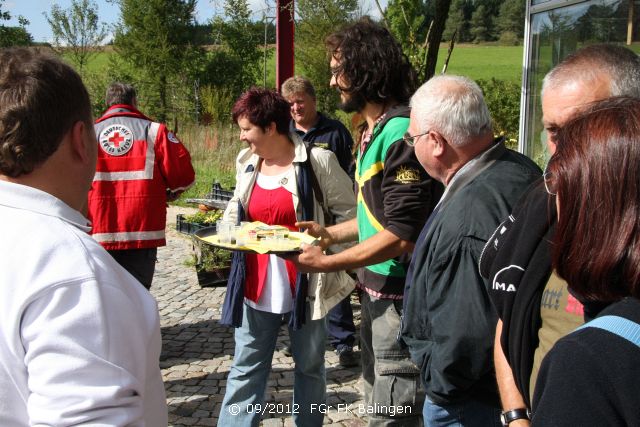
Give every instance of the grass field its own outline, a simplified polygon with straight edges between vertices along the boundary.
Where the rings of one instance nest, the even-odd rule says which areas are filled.
[[[455,74],[467,76],[475,80],[495,78],[499,80],[507,80],[520,83],[522,70],[523,56],[523,46],[495,46],[473,45],[456,45],[452,53],[447,71],[447,74]],[[448,46],[442,45],[439,51],[436,73],[440,73],[444,64],[446,58]]]

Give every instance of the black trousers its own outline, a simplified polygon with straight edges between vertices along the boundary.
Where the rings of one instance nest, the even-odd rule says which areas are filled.
[[[139,281],[146,289],[150,289],[152,283],[157,257],[157,248],[147,248],[143,249],[111,250],[108,251],[116,261]]]

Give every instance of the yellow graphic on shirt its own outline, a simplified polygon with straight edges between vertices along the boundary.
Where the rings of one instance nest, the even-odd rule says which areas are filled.
[[[384,170],[384,162],[380,161],[373,164],[360,176],[356,171],[356,175],[359,188],[358,195],[358,203],[367,217],[370,224],[378,231],[384,230],[383,226],[371,212],[364,199],[362,190],[366,182],[370,180],[371,178]]]
[[[362,192],[359,192],[357,201],[359,205],[363,210],[368,219],[369,223],[378,231],[382,231],[384,228],[382,224],[380,224],[376,217],[372,214],[367,205],[366,202],[362,196]]]
[[[383,171],[384,167],[384,162],[377,162],[370,166],[368,170],[364,171],[362,175],[359,175],[359,170],[356,171],[356,177],[361,190],[364,184],[374,176],[379,173]]]
[[[417,169],[405,167],[406,166],[400,166],[396,172],[396,177],[395,181],[403,184],[418,183],[420,180],[420,173]]]

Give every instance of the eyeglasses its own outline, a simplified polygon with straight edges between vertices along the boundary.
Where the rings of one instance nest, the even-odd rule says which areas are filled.
[[[545,189],[549,195],[556,196],[557,194],[557,181],[556,177],[552,172],[548,171],[548,164],[544,171],[542,176],[544,181]]]
[[[423,133],[411,136],[409,132],[406,132],[403,137],[403,141],[410,147],[414,147],[417,142],[418,138],[422,136],[426,135],[431,132],[429,131]]]
[[[330,70],[330,72],[333,77],[337,77],[340,72],[341,72],[340,67],[331,67]]]

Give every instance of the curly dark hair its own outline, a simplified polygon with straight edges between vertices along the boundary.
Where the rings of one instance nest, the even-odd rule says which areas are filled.
[[[89,95],[79,75],[69,66],[53,55],[42,53],[25,48],[0,49],[0,174],[14,178],[30,173],[49,158],[58,148],[64,136],[76,122],[82,121],[93,127]]]
[[[290,106],[283,96],[277,92],[273,90],[258,87],[253,87],[239,96],[232,109],[232,115],[233,121],[237,122],[240,118],[244,116],[254,125],[259,127],[264,131],[271,123],[275,123],[277,132],[285,135],[289,133],[289,124],[291,119]]]
[[[346,26],[326,38],[325,44],[330,54],[338,60],[340,64],[337,68],[332,70],[334,74],[343,76],[349,85],[341,88],[344,92],[355,94],[362,97],[368,102],[380,104],[389,104],[390,102],[407,103],[417,87],[417,78],[414,70],[398,42],[388,30],[365,16],[355,23]]]

